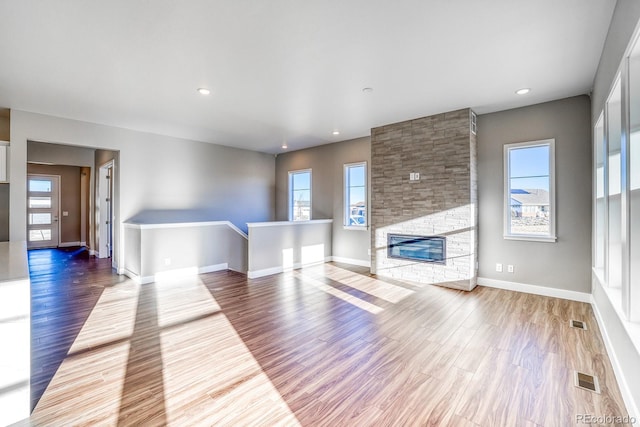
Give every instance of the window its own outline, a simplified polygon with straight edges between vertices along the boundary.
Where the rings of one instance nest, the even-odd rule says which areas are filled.
[[[289,221],[311,220],[311,169],[306,170],[294,171],[289,172]]]
[[[594,266],[597,271],[604,280],[605,276],[605,242],[604,238],[605,234],[606,219],[605,215],[606,209],[605,186],[605,164],[606,154],[604,150],[604,141],[605,137],[604,130],[604,115],[601,115],[594,129],[594,151],[595,183],[594,234],[595,243],[594,248],[594,256],[593,260]]]
[[[607,197],[608,221],[607,282],[610,287],[620,288],[622,281],[622,263],[623,259],[622,250],[622,169],[621,157],[622,139],[622,91],[620,78],[618,78],[606,104],[606,116],[607,124],[606,129],[607,161]]]
[[[349,227],[367,228],[367,195],[366,162],[359,162],[361,163],[344,164],[345,190],[345,205],[344,226]]]
[[[548,140],[508,144],[504,147],[505,175],[505,238],[552,242],[556,240],[555,232],[554,171],[554,139]]]

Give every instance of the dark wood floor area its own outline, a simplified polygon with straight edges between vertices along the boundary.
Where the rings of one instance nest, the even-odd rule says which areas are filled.
[[[32,414],[31,425],[73,425],[386,426],[439,425],[462,426],[575,426],[577,414],[627,415],[594,317],[589,304],[486,288],[467,293],[434,286],[422,286],[375,279],[363,268],[331,263],[258,279],[227,271],[191,277],[172,278],[141,286],[113,274],[104,262],[71,253],[59,254],[63,264],[49,263],[34,252],[30,255],[34,269],[34,382],[46,388]],[[599,376],[601,394],[578,389],[573,384],[574,369]],[[569,319],[584,320],[589,327],[586,331],[569,327]]]
[[[90,256],[86,248],[73,247],[65,249],[48,249],[32,250],[28,253],[31,284],[31,310],[32,314],[31,333],[32,337],[31,384],[32,408],[35,406],[74,342],[82,326],[93,309],[104,288],[123,281],[120,276],[113,274],[111,267],[111,259],[98,259]]]

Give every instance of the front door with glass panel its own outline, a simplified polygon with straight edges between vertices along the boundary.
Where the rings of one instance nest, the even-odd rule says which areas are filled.
[[[59,225],[58,221],[59,211],[59,185],[60,177],[47,175],[32,175],[28,175],[27,214],[27,226],[28,248],[58,247],[59,241]]]

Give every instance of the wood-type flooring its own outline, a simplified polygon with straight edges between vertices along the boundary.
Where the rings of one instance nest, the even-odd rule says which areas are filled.
[[[33,294],[33,379],[35,409],[28,424],[36,426],[414,426],[574,426],[579,416],[627,416],[595,318],[589,304],[482,287],[470,292],[380,279],[369,275],[366,268],[330,263],[254,280],[230,270],[189,277],[168,277],[142,287],[111,272],[110,260],[100,260],[72,252],[51,250],[30,252]],[[574,387],[574,370],[597,375],[602,389],[600,395]],[[587,331],[569,327],[570,318],[587,322]]]

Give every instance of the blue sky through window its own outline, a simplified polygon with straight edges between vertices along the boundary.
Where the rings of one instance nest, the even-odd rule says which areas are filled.
[[[517,148],[509,150],[510,176],[510,187],[512,190],[523,189],[540,189],[549,190],[549,164],[550,148],[548,145],[540,146]]]

